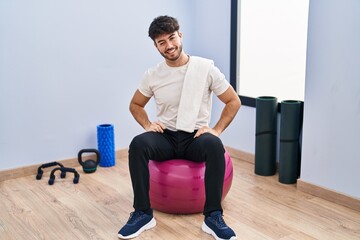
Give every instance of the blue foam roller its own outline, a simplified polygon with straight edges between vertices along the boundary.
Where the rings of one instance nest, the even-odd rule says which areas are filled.
[[[113,125],[109,124],[102,124],[97,126],[97,136],[98,150],[100,153],[100,161],[99,165],[102,167],[110,167],[115,165],[115,156],[114,135],[114,129]]]

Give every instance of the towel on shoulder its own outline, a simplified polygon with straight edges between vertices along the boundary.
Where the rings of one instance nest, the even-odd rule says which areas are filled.
[[[176,126],[177,130],[182,130],[188,132],[193,132],[195,127],[200,108],[205,86],[210,68],[214,61],[204,58],[195,56],[191,56],[188,68],[186,73],[182,90],[177,119]]]

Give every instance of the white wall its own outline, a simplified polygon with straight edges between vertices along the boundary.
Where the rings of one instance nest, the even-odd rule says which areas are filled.
[[[359,172],[360,166],[360,157],[359,153],[360,141],[360,32],[360,0],[312,0],[310,4],[306,84],[304,112],[303,139],[301,179],[308,182],[356,197],[360,197],[360,176]]]
[[[132,137],[142,130],[133,119],[128,110],[129,101],[138,85],[141,76],[146,68],[158,62],[161,58],[147,35],[148,26],[154,17],[163,14],[177,15],[180,19],[187,19],[187,5],[179,1],[156,0],[150,1],[125,1],[108,0],[104,1],[58,0],[47,1],[43,0],[14,0],[0,2],[0,153],[0,170],[64,159],[75,157],[80,149],[85,148],[96,147],[96,125],[104,123],[112,123],[115,127],[115,138],[116,150],[127,147]],[[189,24],[184,20],[184,32]]]

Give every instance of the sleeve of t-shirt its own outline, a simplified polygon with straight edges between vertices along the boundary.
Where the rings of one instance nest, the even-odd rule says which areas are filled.
[[[138,89],[144,96],[149,97],[149,98],[153,96],[153,91],[151,90],[150,81],[150,75],[148,70],[147,72],[145,72],[143,76]]]
[[[211,89],[217,97],[218,96],[225,92],[228,88],[230,85],[230,84],[226,79],[224,74],[214,65],[210,68],[209,75],[211,81],[210,88]]]

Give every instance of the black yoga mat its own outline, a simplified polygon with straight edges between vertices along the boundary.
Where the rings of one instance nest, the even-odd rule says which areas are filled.
[[[296,183],[297,179],[300,175],[301,150],[300,141],[300,136],[302,127],[303,113],[303,102],[291,100],[281,101],[280,135],[279,160],[279,182],[286,184],[291,184]]]
[[[266,176],[270,176],[276,174],[276,145],[277,123],[277,98],[269,96],[264,96],[256,98],[256,130],[255,139],[256,137],[255,146],[255,174]]]

